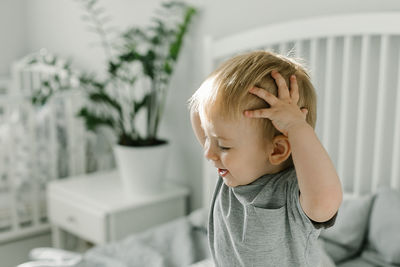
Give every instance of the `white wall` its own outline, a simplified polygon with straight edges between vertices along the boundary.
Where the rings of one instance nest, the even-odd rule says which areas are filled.
[[[8,76],[10,73],[10,65],[15,59],[20,57],[24,55],[26,46],[26,40],[25,35],[26,31],[25,8],[25,4],[23,0],[1,0],[0,3],[0,76]]]
[[[76,66],[82,69],[99,72],[103,71],[105,65],[103,64],[104,56],[97,34],[88,31],[87,25],[80,17],[85,13],[80,1],[72,0],[24,0],[27,11],[27,33],[28,50],[31,52],[37,51],[41,48],[46,48],[51,52],[55,53],[63,57],[71,57]],[[122,30],[129,25],[142,25],[148,22],[148,18],[161,1],[157,0],[138,1],[120,0],[114,1],[99,1],[99,4],[106,9],[106,13],[112,17],[112,21],[109,25]]]

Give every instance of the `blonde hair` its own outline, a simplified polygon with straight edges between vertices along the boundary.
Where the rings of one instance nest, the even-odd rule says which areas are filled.
[[[299,63],[290,58],[266,51],[254,51],[236,56],[226,61],[210,74],[189,100],[189,106],[190,110],[196,110],[202,119],[208,118],[212,109],[215,113],[215,108],[220,116],[226,119],[235,120],[240,118],[243,114],[244,110],[253,109],[268,108],[270,105],[258,97],[249,93],[247,90],[255,86],[262,88],[277,96],[277,86],[270,73],[274,70],[278,71],[284,78],[289,88],[289,79],[291,75],[295,74],[297,79],[299,90],[299,96],[298,107],[308,109],[306,120],[314,129],[316,122],[316,97],[315,90],[311,82],[308,74],[304,67]],[[275,136],[281,134],[272,124],[269,119],[254,119],[254,123],[260,126],[263,131],[263,135],[269,142]]]

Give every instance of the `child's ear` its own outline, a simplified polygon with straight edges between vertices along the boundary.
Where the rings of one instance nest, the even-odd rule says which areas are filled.
[[[291,153],[291,149],[289,141],[287,136],[282,135],[278,135],[273,138],[272,143],[272,150],[268,156],[269,160],[272,165],[278,165],[286,161],[289,157]]]

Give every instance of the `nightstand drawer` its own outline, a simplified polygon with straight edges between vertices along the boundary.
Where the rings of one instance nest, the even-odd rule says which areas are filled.
[[[84,238],[89,241],[99,244],[106,242],[106,234],[105,219],[103,215],[95,212],[93,210],[85,209],[83,204],[82,206],[73,205],[72,202],[68,202],[53,195],[49,195],[49,216],[51,223],[55,223],[62,228]]]

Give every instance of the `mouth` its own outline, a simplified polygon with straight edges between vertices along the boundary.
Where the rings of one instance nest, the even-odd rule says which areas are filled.
[[[229,172],[227,169],[222,169],[218,168],[218,171],[219,175],[223,177],[227,175]]]

